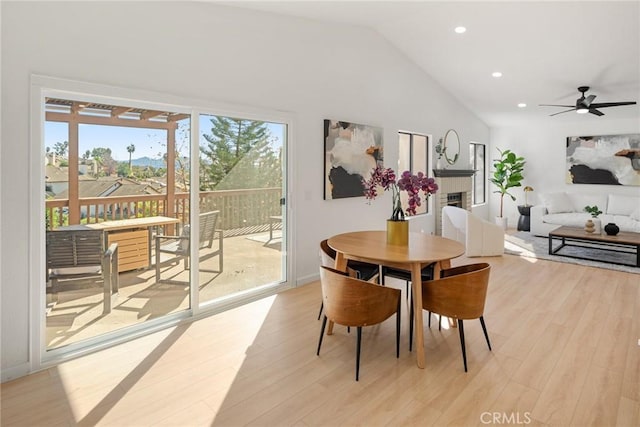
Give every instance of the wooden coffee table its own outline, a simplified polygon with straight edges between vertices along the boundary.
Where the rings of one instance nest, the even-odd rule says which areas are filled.
[[[620,232],[614,236],[610,236],[605,234],[587,233],[584,229],[564,226],[562,226],[550,232],[548,238],[549,246],[548,253],[551,255],[556,255],[580,259],[591,260],[621,265],[636,267],[640,267],[640,233],[628,232]],[[603,261],[599,259],[582,257],[574,255],[559,253],[560,250],[567,246],[581,247],[611,252],[619,252],[636,255],[636,263],[634,264],[612,261]],[[560,240],[560,245],[553,249],[553,242],[555,239]]]

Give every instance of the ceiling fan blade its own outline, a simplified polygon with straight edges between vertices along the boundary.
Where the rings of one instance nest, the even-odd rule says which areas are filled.
[[[566,105],[548,104],[539,104],[539,106],[548,106],[561,107],[565,107],[569,108],[570,107],[575,108],[575,106],[573,105]]]
[[[589,113],[599,116],[603,116],[605,114],[593,108],[590,108],[589,111]]]
[[[612,102],[608,103],[595,103],[590,105],[591,108],[602,108],[618,106],[630,105],[634,105],[637,103],[635,102]]]
[[[589,107],[593,101],[596,97],[596,95],[590,95],[584,99],[582,103],[587,107]]]
[[[574,108],[572,108],[568,110],[562,111],[552,114],[550,114],[550,116],[554,116],[560,114],[572,111],[575,111],[576,110],[575,106]]]

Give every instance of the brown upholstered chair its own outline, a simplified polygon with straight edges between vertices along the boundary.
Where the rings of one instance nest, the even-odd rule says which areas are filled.
[[[374,264],[349,260],[347,264],[347,271],[349,276],[368,281],[373,281],[378,278],[379,270],[379,266]],[[335,265],[336,251],[329,246],[326,239],[320,242],[320,251],[321,265],[330,268],[334,268]],[[322,302],[320,308],[318,315],[318,321],[321,317],[324,306]]]
[[[359,380],[360,355],[361,345],[362,327],[381,323],[396,313],[396,357],[399,357],[399,344],[401,313],[401,290],[387,287],[350,277],[343,273],[333,269],[321,266],[320,273],[323,299],[325,310],[321,328],[317,352],[319,356],[326,324],[328,320],[341,325],[357,328],[356,361],[356,381]]]
[[[457,320],[465,372],[467,372],[467,365],[464,332],[464,320],[479,319],[490,351],[491,347],[483,315],[489,281],[490,265],[486,263],[479,263],[446,269],[441,271],[441,279],[422,282],[422,308],[431,312]],[[412,346],[413,330],[413,305],[412,303],[410,326],[410,351]]]

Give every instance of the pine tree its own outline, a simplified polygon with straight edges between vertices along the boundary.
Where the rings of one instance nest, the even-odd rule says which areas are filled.
[[[275,153],[272,145],[273,139],[265,122],[215,116],[210,119],[212,124],[211,134],[202,134],[207,142],[207,146],[201,146],[201,190],[261,188],[280,186],[282,182],[281,162],[279,153]]]

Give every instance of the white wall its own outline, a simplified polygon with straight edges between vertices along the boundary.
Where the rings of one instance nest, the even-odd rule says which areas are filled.
[[[328,118],[380,126],[385,130],[385,164],[393,167],[397,161],[397,129],[442,136],[448,128],[456,128],[463,142],[459,169],[468,163],[468,140],[489,143],[489,129],[425,74],[375,33],[364,29],[318,23],[197,2],[65,2],[2,2],[2,165],[1,243],[2,339],[2,379],[26,372],[29,368],[29,276],[42,274],[29,268],[29,191],[42,184],[30,182],[29,158],[40,151],[39,142],[29,139],[29,100],[31,73],[192,98],[213,104],[223,102],[289,112],[295,117],[293,146],[296,175],[292,182],[295,223],[293,251],[297,283],[304,283],[317,276],[319,240],[346,230],[381,228],[390,213],[390,200],[377,200],[369,207],[362,198],[323,201],[323,119]],[[413,230],[433,231],[432,215],[411,221]]]
[[[596,193],[640,195],[640,187],[604,185],[570,184],[565,183],[566,159],[566,140],[568,136],[640,133],[640,120],[607,120],[606,116],[598,117],[589,114],[581,116],[574,122],[554,122],[554,116],[537,123],[526,126],[507,128],[491,128],[491,141],[490,160],[498,157],[497,147],[502,150],[509,149],[526,159],[523,186],[528,185],[534,187],[534,192],[528,195],[528,202],[535,205],[541,193],[561,191],[592,194]],[[514,202],[506,195],[505,200],[505,214],[508,218],[510,227],[515,227],[518,219],[517,205],[524,204],[524,194],[521,188],[515,188],[512,192],[518,199]],[[499,195],[491,193],[497,188],[490,183],[490,203],[491,217],[499,213]]]

